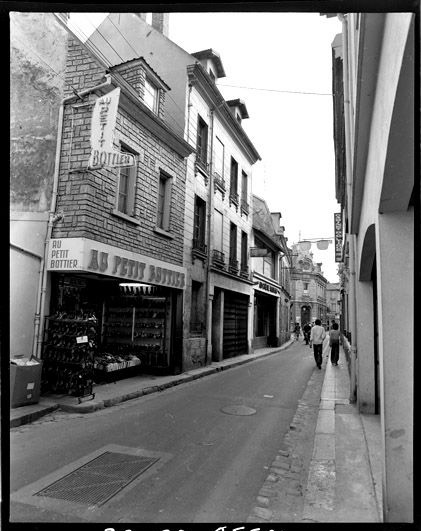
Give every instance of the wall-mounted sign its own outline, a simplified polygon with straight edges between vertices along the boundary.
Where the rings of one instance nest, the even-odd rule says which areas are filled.
[[[115,277],[133,282],[141,282],[180,289],[185,289],[186,268],[172,264],[143,255],[125,250],[86,238],[63,238],[61,239],[51,239],[49,244],[47,268],[50,271],[83,271]]]
[[[343,244],[342,231],[342,213],[340,212],[338,213],[334,213],[334,228],[335,250],[335,262],[342,262],[342,248]]]
[[[250,250],[250,257],[265,257],[269,255],[270,253],[267,249],[255,247],[251,247]]]
[[[278,288],[268,283],[267,283],[260,281],[259,281],[257,285],[260,290],[274,294],[278,296],[280,296],[281,292],[282,291]]]
[[[91,127],[91,136],[90,140],[91,146],[91,155],[89,161],[89,167],[96,167],[101,166],[116,167],[135,166],[135,157],[128,153],[124,153],[117,151],[113,148],[114,138],[114,131],[116,124],[120,93],[120,88],[118,87],[105,95],[98,98],[95,103],[92,116]]]

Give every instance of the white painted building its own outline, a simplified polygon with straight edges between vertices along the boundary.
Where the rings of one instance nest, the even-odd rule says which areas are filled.
[[[412,13],[351,13],[341,16],[343,31],[333,42],[333,73],[336,168],[336,197],[342,208],[344,245],[342,275],[344,326],[351,341],[351,395],[362,413],[378,415],[382,441],[381,452],[383,468],[383,516],[385,522],[413,522],[413,357],[414,263],[413,259],[414,215],[414,53],[415,21]]]

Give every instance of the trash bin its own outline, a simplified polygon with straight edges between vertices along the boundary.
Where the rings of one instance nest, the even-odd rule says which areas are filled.
[[[21,406],[38,403],[40,396],[42,361],[35,358],[30,359],[32,360],[10,359],[10,407],[15,408]]]

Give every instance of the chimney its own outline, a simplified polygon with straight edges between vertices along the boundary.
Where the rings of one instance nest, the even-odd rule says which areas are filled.
[[[168,37],[169,29],[169,13],[152,13],[152,27],[161,33],[165,36]]]

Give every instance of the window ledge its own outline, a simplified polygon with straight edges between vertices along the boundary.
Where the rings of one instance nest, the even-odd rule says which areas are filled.
[[[113,209],[111,213],[112,215],[120,218],[131,223],[136,225],[140,225],[142,223],[136,219],[121,212],[116,209]]]
[[[158,227],[153,228],[154,232],[169,239],[174,239],[174,236],[168,232]]]

